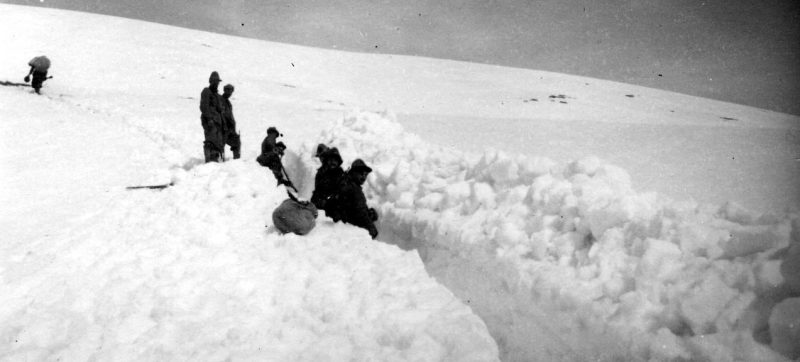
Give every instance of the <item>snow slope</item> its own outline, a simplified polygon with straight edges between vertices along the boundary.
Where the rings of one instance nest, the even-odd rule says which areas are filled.
[[[588,360],[641,359],[777,360],[800,353],[795,349],[799,258],[797,215],[783,210],[797,204],[797,169],[796,117],[654,90],[542,72],[406,57],[354,54],[257,41],[97,15],[1,5],[0,38],[10,51],[0,58],[1,79],[20,79],[31,56],[46,53],[53,61],[52,75],[39,98],[19,87],[0,87],[2,123],[2,228],[5,232],[0,262],[0,359],[192,359],[343,360]],[[365,188],[369,201],[380,210],[381,242],[370,241],[365,231],[319,218],[317,228],[306,238],[279,234],[263,225],[285,194],[254,161],[265,128],[273,124],[286,134],[288,171],[307,196],[317,164],[310,154],[319,141],[338,146],[347,163],[360,156],[375,168]],[[238,88],[232,99],[243,138],[243,159],[218,165],[200,163],[202,138],[196,99],[212,69]],[[763,210],[752,212],[731,203],[713,206],[677,198],[755,200]],[[713,169],[729,148],[743,151],[742,167]],[[123,186],[175,182],[165,191],[126,191]],[[637,191],[649,180],[664,188],[671,197]],[[590,155],[621,163],[625,170]]]
[[[182,98],[150,87],[132,87],[142,72],[111,72],[96,66],[95,87],[56,82],[66,75],[53,67],[48,90],[65,94],[34,97],[28,89],[2,87],[3,198],[2,225],[4,235],[0,250],[0,360],[274,360],[497,360],[498,350],[481,319],[426,273],[417,254],[372,241],[362,230],[323,222],[310,237],[283,236],[264,226],[274,208],[287,196],[253,160],[255,148],[250,148],[246,160],[218,165],[203,165],[196,155],[197,105],[171,110]],[[39,25],[28,18],[39,14],[26,8],[2,6],[4,24]],[[178,185],[163,191],[126,191],[125,185],[161,181],[174,177]],[[90,21],[109,21],[106,17],[58,16],[79,29]],[[3,43],[13,48],[32,40],[22,38],[3,29]],[[124,48],[133,46],[118,39],[107,42]],[[144,24],[122,21],[130,29]],[[76,34],[65,34],[64,43]]]

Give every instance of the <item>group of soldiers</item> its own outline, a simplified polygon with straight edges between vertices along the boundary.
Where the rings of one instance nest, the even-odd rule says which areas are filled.
[[[203,89],[200,98],[201,124],[203,128],[205,137],[203,146],[205,162],[219,162],[224,161],[224,148],[226,144],[230,147],[234,159],[240,158],[241,143],[239,134],[236,130],[236,123],[233,114],[232,104],[230,98],[234,90],[234,86],[230,84],[224,86],[222,96],[218,92],[218,87],[221,82],[219,74],[215,71],[209,76],[209,86]]]
[[[315,156],[320,159],[321,164],[315,177],[315,187],[310,202],[318,209],[325,210],[326,214],[336,222],[340,221],[366,229],[374,240],[379,235],[375,223],[378,219],[376,210],[368,207],[362,187],[372,169],[361,159],[354,160],[347,172],[342,169],[343,160],[337,148],[319,144]],[[229,84],[224,87],[222,96],[218,94],[218,85],[222,82],[216,70],[209,76],[209,87],[202,90],[200,103],[201,121],[205,134],[204,146],[205,162],[223,162],[224,146],[229,144],[235,160],[240,158],[241,141],[237,131],[230,100],[234,87]],[[260,165],[270,169],[279,186],[284,185],[288,188],[294,188],[282,164],[282,158],[287,146],[277,138],[284,136],[274,127],[268,127],[266,136],[261,145],[261,154],[255,159]]]
[[[310,201],[317,209],[321,209],[336,222],[341,221],[366,229],[374,240],[378,234],[375,224],[378,218],[376,210],[368,208],[362,187],[372,169],[361,159],[356,159],[346,172],[342,168],[343,160],[337,148],[320,144],[315,155],[322,162],[315,177],[315,187]],[[224,148],[226,144],[230,147],[234,159],[239,159],[241,155],[241,140],[236,124],[230,99],[234,91],[234,85],[226,84],[223,88],[223,93],[219,94],[219,85],[222,80],[216,70],[209,75],[209,86],[202,90],[200,98],[201,124],[204,131],[203,149],[206,162],[224,162]],[[261,146],[261,153],[255,161],[271,170],[279,185],[294,188],[281,162],[286,145],[276,139],[283,136],[275,127],[268,127],[266,136]],[[32,88],[38,95],[44,81],[53,77],[48,77],[47,72],[50,66],[50,60],[45,56],[38,56],[29,61],[30,71],[25,77],[25,82],[31,81]]]
[[[375,224],[378,218],[375,210],[367,206],[366,199],[362,187],[372,169],[361,159],[354,160],[346,173],[342,168],[343,161],[337,147],[330,148],[323,144],[317,146],[316,156],[321,160],[321,165],[317,171],[315,178],[315,187],[310,201],[319,209],[325,210],[327,216],[331,217],[334,222],[342,221],[366,229],[374,240],[379,234]]]

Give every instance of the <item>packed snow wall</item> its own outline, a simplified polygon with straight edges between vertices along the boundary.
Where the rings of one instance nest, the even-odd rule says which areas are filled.
[[[356,158],[362,158],[375,169],[364,187],[369,203],[380,211],[379,240],[407,249],[417,249],[430,274],[449,288],[483,318],[500,347],[503,360],[611,360],[615,359],[696,360],[778,360],[800,356],[797,345],[800,292],[800,220],[796,213],[754,214],[732,203],[721,206],[700,205],[692,201],[675,202],[653,193],[636,193],[625,170],[592,157],[561,166],[548,159],[512,156],[491,150],[480,153],[477,134],[475,155],[428,145],[405,131],[390,115],[354,111],[323,132],[315,142],[307,142],[291,161],[293,170],[311,176],[318,164],[311,161],[317,142],[339,147],[346,166]],[[305,177],[304,192],[313,188],[313,177]]]

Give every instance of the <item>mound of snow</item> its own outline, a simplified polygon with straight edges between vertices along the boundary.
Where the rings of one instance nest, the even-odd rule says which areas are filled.
[[[20,105],[2,126],[5,134],[16,135],[3,153],[10,161],[3,177],[12,193],[4,194],[15,217],[2,219],[8,237],[0,248],[0,361],[47,360],[260,360],[289,361],[346,360],[497,360],[498,351],[483,322],[463,303],[427,274],[417,254],[372,241],[363,230],[319,220],[317,227],[307,236],[281,235],[264,223],[287,195],[252,158],[209,165],[187,155],[168,134],[146,131],[115,111],[96,116],[71,100],[38,97],[12,89],[0,89],[3,98]],[[140,179],[143,184],[173,182],[173,186],[160,190],[125,190],[125,184]],[[118,146],[105,148],[103,141],[87,145],[86,139],[113,141]],[[199,127],[193,121],[183,134]]]
[[[338,147],[347,163],[361,157],[375,169],[365,187],[368,200],[379,210],[381,239],[408,249],[417,248],[429,271],[480,314],[500,346],[502,359],[527,360],[594,358],[749,360],[778,360],[782,357],[753,337],[769,324],[769,313],[754,313],[754,306],[786,287],[781,272],[792,274],[795,253],[785,253],[799,215],[753,214],[733,204],[714,207],[687,202],[675,202],[653,193],[636,193],[625,170],[592,157],[559,167],[547,159],[525,159],[490,150],[478,156],[430,146],[405,131],[389,115],[355,111],[303,146],[302,159],[310,160],[317,141]],[[792,334],[783,325],[769,330],[791,339]],[[786,353],[782,342],[774,342],[775,350]]]

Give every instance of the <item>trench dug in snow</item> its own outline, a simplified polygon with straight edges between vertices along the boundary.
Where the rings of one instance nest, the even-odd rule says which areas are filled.
[[[413,245],[417,248],[429,274],[449,289],[474,311],[484,322],[498,345],[502,360],[518,361],[583,360],[588,358],[600,360],[611,360],[617,357],[627,357],[627,352],[609,335],[604,335],[598,330],[593,331],[571,316],[569,310],[563,311],[554,305],[531,304],[531,298],[525,290],[509,283],[508,277],[517,273],[508,266],[486,260],[473,253],[428,247],[428,242],[408,234],[404,235],[393,234],[381,240],[405,248]],[[479,257],[475,261],[469,257]]]
[[[307,142],[283,160],[304,195],[311,193],[317,163],[312,156],[318,142],[339,148],[346,166],[356,158],[363,158],[374,170],[364,188],[369,204],[379,210],[379,240],[407,250],[417,250],[429,274],[453,292],[483,320],[498,345],[502,360],[644,360],[707,359],[782,360],[773,348],[790,357],[798,351],[774,343],[794,332],[778,332],[768,322],[772,308],[783,299],[794,302],[799,294],[780,273],[792,242],[797,249],[797,215],[753,215],[733,204],[713,208],[689,202],[679,204],[656,195],[633,192],[627,172],[592,157],[560,167],[550,160],[508,156],[491,150],[479,157],[434,147],[403,131],[390,115],[356,112],[338,121],[314,142]]]

